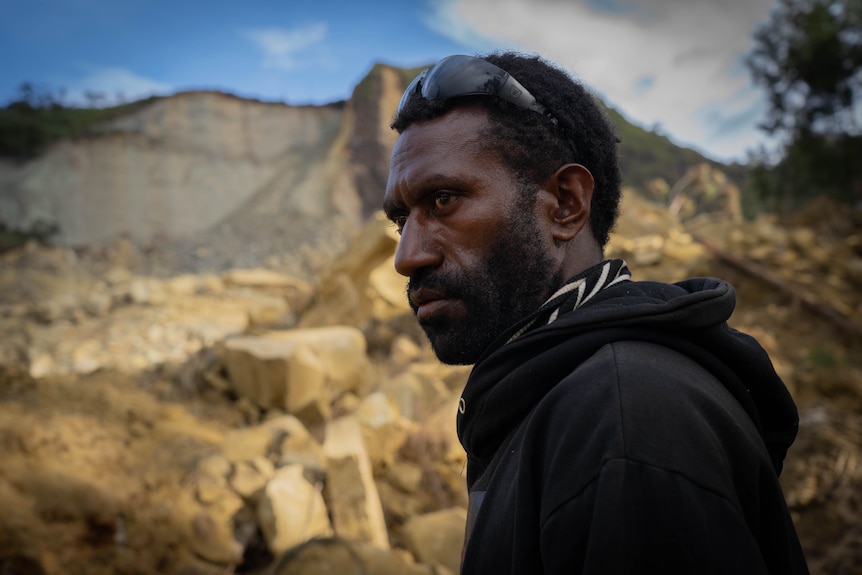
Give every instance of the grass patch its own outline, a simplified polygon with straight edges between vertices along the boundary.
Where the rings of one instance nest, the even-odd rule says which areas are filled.
[[[45,106],[35,106],[23,101],[15,102],[0,110],[0,156],[18,159],[29,159],[40,155],[52,144],[60,140],[77,138],[92,135],[99,124],[120,116],[151,102],[155,97],[121,105],[101,108],[67,107],[56,104]]]
[[[818,346],[809,350],[808,357],[808,361],[814,368],[831,368],[837,365],[838,361],[835,355],[831,350]]]

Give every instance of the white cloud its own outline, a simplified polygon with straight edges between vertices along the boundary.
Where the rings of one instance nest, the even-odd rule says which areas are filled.
[[[495,39],[484,36],[469,22],[459,17],[456,12],[455,1],[451,0],[430,0],[431,11],[426,14],[423,19],[425,24],[431,29],[460,43],[471,47],[477,51],[492,51],[495,46]]]
[[[125,68],[119,67],[105,67],[95,69],[83,78],[71,83],[68,96],[71,101],[79,103],[94,103],[98,105],[103,105],[139,99],[153,95],[162,95],[175,91],[174,87],[166,83],[139,75]],[[93,100],[94,96],[101,96],[100,100]]]
[[[316,23],[305,27],[289,30],[278,28],[249,29],[241,31],[242,35],[253,43],[262,51],[264,56],[263,66],[268,68],[283,69],[294,69],[298,63],[296,54],[324,41],[328,31],[326,23]]]
[[[733,131],[723,124],[724,117],[753,117],[752,111],[763,103],[740,59],[753,47],[752,32],[765,17],[775,0],[638,0],[614,0],[606,11],[594,8],[601,2],[550,0],[450,0],[437,3],[437,31],[458,30],[454,38],[463,41],[472,37],[498,39],[498,46],[541,54],[572,72],[630,119],[642,125],[658,125],[677,141],[692,145],[717,158],[743,157],[745,149],[764,139],[753,122],[737,126]],[[457,27],[466,25],[473,29],[472,35]],[[476,50],[486,50],[485,45],[476,45]]]

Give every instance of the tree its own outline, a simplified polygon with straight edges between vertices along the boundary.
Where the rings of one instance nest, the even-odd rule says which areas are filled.
[[[759,165],[754,168],[753,187],[757,193],[773,207],[792,209],[814,195],[827,194],[838,200],[862,201],[862,91],[862,0],[780,0],[767,20],[755,33],[755,47],[745,60],[754,80],[765,89],[769,107],[766,119],[760,126],[769,133],[782,137],[784,146],[783,159],[775,166]]]
[[[792,137],[809,132],[820,134],[859,134],[862,123],[858,117],[859,107],[862,102],[862,0],[780,0],[770,19],[755,33],[755,47],[746,61],[755,81],[766,89],[770,108],[764,127],[769,133],[784,132]]]

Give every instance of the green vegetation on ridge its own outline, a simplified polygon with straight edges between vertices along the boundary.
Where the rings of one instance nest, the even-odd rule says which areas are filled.
[[[85,107],[65,105],[60,97],[34,90],[30,84],[26,83],[21,86],[19,98],[0,109],[0,157],[7,157],[19,159],[30,159],[42,154],[51,144],[57,141],[88,136],[93,134],[93,128],[100,123],[123,115],[153,101],[157,97],[152,97],[134,102],[115,106],[103,107]]]
[[[623,174],[624,185],[640,190],[645,190],[653,179],[661,178],[671,187],[689,168],[703,163],[707,163],[723,171],[731,181],[741,186],[746,179],[748,168],[741,164],[726,164],[709,159],[696,151],[691,149],[678,146],[661,134],[637,126],[629,122],[618,111],[607,107],[608,114],[616,126],[621,142],[619,147],[621,167]]]

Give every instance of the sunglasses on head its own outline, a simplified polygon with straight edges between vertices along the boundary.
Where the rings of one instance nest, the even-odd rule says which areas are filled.
[[[418,93],[428,100],[438,100],[462,96],[479,95],[495,96],[525,109],[531,110],[546,116],[557,125],[557,119],[540,104],[536,100],[534,96],[506,71],[480,58],[463,55],[453,55],[442,59],[416,76],[408,86],[401,98],[397,110],[398,114],[414,94]]]

